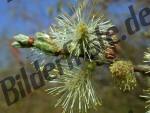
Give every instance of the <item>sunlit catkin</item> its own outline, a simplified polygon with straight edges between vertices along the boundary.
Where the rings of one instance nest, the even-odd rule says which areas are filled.
[[[80,70],[76,71],[78,72],[74,72],[67,70],[63,72],[66,74],[62,75],[62,76],[58,82],[61,86],[56,87],[48,89],[49,94],[58,95],[59,95],[60,98],[57,101],[56,107],[59,106],[61,106],[63,109],[63,113],[72,113],[76,112],[81,113],[87,113],[87,110],[91,108],[95,109],[99,106],[101,106],[101,102],[97,96],[96,96],[93,84],[92,83],[92,74],[94,70],[95,66],[95,64],[93,63],[86,63],[84,67]]]

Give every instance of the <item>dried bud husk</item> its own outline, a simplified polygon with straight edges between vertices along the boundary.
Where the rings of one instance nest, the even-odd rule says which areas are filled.
[[[14,36],[15,41],[12,43],[12,46],[16,48],[27,48],[31,47],[31,43],[30,45],[29,42],[30,37],[27,36],[22,34],[21,34]]]

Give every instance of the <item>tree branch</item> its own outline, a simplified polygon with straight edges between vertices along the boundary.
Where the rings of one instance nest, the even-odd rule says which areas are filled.
[[[134,71],[137,72],[139,72],[144,75],[149,76],[150,76],[150,66],[146,65],[138,65],[134,67]],[[149,73],[148,74],[148,72],[149,72]]]

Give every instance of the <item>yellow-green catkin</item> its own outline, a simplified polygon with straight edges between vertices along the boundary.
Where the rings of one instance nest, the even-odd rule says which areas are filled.
[[[118,61],[114,62],[110,67],[110,70],[112,74],[112,76],[114,80],[115,85],[117,85],[123,92],[133,90],[135,88],[136,84],[136,79],[134,73],[134,65],[129,61]]]

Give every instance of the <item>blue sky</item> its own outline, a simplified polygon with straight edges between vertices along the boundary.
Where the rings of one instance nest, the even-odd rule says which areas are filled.
[[[38,23],[42,23],[40,29],[46,29],[49,25],[51,21],[50,17],[48,13],[48,8],[52,6],[56,6],[56,4],[57,0],[21,0],[13,0],[12,2],[8,3],[7,4],[6,0],[0,0],[0,35],[4,30],[8,30],[8,36],[11,36],[18,33],[25,33],[30,34],[38,30],[39,30],[39,28]],[[24,19],[22,16],[22,10],[24,13]]]
[[[0,67],[4,67],[8,65],[9,61],[8,59],[11,59],[11,54],[8,47],[8,40],[7,42],[6,38],[12,39],[13,36],[20,33],[29,35],[33,35],[35,32],[44,30],[48,29],[49,26],[54,18],[52,19],[49,14],[48,9],[49,11],[49,7],[56,7],[57,0],[13,0],[12,2],[8,3],[7,4],[6,0],[0,0],[0,52],[1,50],[0,57]],[[4,42],[1,41],[4,40]]]
[[[5,31],[8,31],[7,35],[10,36],[12,36],[19,33],[30,34],[32,34],[37,31],[47,29],[51,23],[54,18],[50,17],[48,13],[49,6],[50,7],[54,7],[56,10],[56,5],[58,0],[13,0],[12,2],[8,3],[7,4],[6,0],[0,0],[0,34]],[[120,15],[123,13],[127,13],[128,9],[128,6],[133,3],[134,0],[129,1],[131,2],[124,2],[114,3],[110,4],[108,8],[108,12],[110,12],[110,15]],[[24,19],[22,16],[22,11],[24,11]],[[75,2],[78,0],[72,0],[71,1]],[[123,19],[124,17],[122,16],[118,16]],[[41,22],[41,25],[37,25],[40,24]]]

